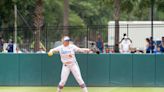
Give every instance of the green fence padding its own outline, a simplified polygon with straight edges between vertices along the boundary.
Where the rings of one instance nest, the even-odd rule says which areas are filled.
[[[134,53],[133,58],[133,86],[154,86],[155,80],[155,55],[151,54],[144,54],[140,55],[142,54],[135,55]]]
[[[17,54],[0,54],[0,85],[7,86],[15,86],[19,85],[19,63],[18,65],[19,61],[19,58]]]
[[[110,84],[114,86],[131,86],[132,84],[132,54],[113,54],[112,53],[111,58],[110,62],[111,60],[110,67],[111,67],[110,72]]]
[[[100,55],[95,54],[92,54],[88,55],[88,69],[87,73],[88,77],[88,85],[93,86],[108,86],[109,84],[109,68],[110,70],[109,65],[109,61],[110,55],[108,54],[98,54]]]
[[[156,86],[164,86],[164,55],[162,54],[157,54],[156,57]]]
[[[77,61],[81,72],[81,74],[85,83],[87,84],[87,56],[89,55],[85,54],[76,54]],[[71,73],[66,84],[68,86],[79,86],[79,85],[76,81],[72,74],[73,73]]]
[[[30,85],[30,86],[35,85],[39,85],[37,86],[41,85],[41,64],[42,60],[40,59],[42,59],[42,55],[40,54],[20,54],[20,85],[26,86],[27,84],[27,86]]]
[[[47,55],[43,55],[42,60],[42,85],[47,86],[55,86],[53,85],[57,86],[60,80],[60,76],[62,64],[60,58],[59,54],[56,54],[51,57],[50,57],[46,54]]]
[[[98,54],[100,55],[94,54],[76,54],[79,65],[82,75],[83,78],[87,86],[159,86],[164,86],[164,72],[163,74],[164,66],[164,54]],[[3,86],[53,86],[57,86],[60,80],[61,69],[62,65],[59,54],[56,54],[51,57],[48,57],[47,54],[13,54],[7,53],[9,54],[0,54],[0,85]],[[78,85],[73,76],[71,75],[70,75],[66,84],[66,86],[78,86]]]

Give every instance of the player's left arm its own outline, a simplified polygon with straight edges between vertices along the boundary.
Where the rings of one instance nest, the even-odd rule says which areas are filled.
[[[73,46],[74,50],[77,52],[87,53],[92,52],[92,50],[88,48],[81,48],[74,45]]]

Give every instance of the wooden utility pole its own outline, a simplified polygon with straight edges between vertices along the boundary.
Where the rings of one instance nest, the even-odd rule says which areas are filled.
[[[63,29],[63,35],[68,35],[69,33],[68,27],[69,25],[68,21],[69,17],[69,0],[64,0],[64,11],[63,15],[64,13],[63,24],[64,28]]]
[[[120,12],[120,0],[114,0],[114,12],[115,26],[115,47],[114,48],[115,52],[119,52],[119,26]]]

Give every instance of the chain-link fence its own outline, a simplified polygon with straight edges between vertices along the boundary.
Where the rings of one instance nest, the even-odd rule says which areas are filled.
[[[84,27],[82,26],[71,26],[67,27],[69,31],[69,36],[70,36],[73,43],[80,47],[83,47],[96,48],[96,45],[99,38],[100,38],[103,43],[103,52],[106,52],[106,49],[113,51],[114,45],[115,39],[114,41],[115,35],[115,27],[112,23],[108,25],[92,25]],[[150,38],[151,36],[151,24],[147,23],[147,24],[142,23],[138,24],[132,23],[131,24],[127,23],[120,23],[120,38],[119,36],[120,42],[123,37],[124,32],[132,41],[132,48],[143,50],[145,50],[146,41],[145,40],[146,38]],[[41,28],[40,44],[40,48],[45,48],[43,49],[47,51],[51,48],[56,47],[61,44],[61,39],[63,35],[63,26],[45,26]],[[21,27],[16,28],[18,29],[18,33],[17,37],[18,47],[23,51],[33,52],[35,40],[35,28]],[[155,23],[154,26],[154,34],[153,36],[154,40],[159,41],[161,41],[161,39],[164,35],[164,23]],[[1,29],[2,38],[7,42],[9,39],[13,39],[14,32],[14,28],[8,28],[4,29]]]
[[[100,34],[103,40],[103,41],[107,43],[107,34],[108,30],[107,26],[104,26],[96,25],[94,26],[85,26],[87,27],[79,26],[71,26],[67,27],[69,31],[69,35],[73,43],[80,47],[92,47],[92,45],[96,45],[96,43],[95,43],[97,38],[96,36]],[[62,44],[61,39],[63,35],[63,31],[64,27],[62,26],[45,26],[41,28],[40,33],[40,48],[44,48],[47,52],[50,48],[56,47],[61,44]],[[35,28],[23,27],[18,27],[17,30],[17,44],[20,49],[24,51],[24,50],[26,51],[33,52],[34,50],[34,45],[36,36],[35,35],[36,30]],[[7,44],[9,39],[13,39],[14,35],[14,28],[7,28],[5,29],[1,29],[2,31],[1,30],[2,37],[5,41]]]

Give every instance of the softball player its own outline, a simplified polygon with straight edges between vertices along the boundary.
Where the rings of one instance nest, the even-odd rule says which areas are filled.
[[[75,53],[76,52],[85,52],[83,53],[87,52],[86,53],[91,51],[90,49],[86,48],[80,48],[72,44],[70,44],[70,38],[67,36],[66,35],[63,39],[63,44],[57,47],[50,50],[48,54],[50,56],[52,56],[54,52],[59,52],[60,54],[61,60],[63,64],[61,74],[61,80],[57,89],[57,92],[61,92],[61,91],[65,84],[70,73],[71,71],[73,75],[80,86],[82,88],[83,92],[88,92],[87,88],[82,78],[78,64],[76,60]]]

